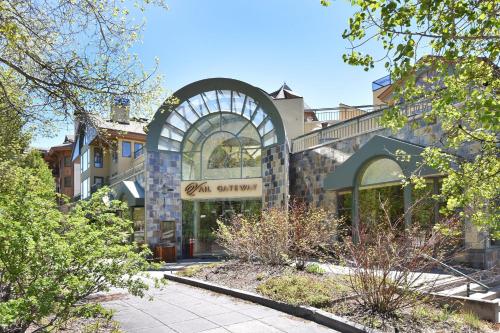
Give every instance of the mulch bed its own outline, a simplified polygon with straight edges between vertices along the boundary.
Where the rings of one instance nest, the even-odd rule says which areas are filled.
[[[354,299],[347,299],[341,302],[336,303],[331,307],[323,309],[369,327],[373,327],[385,332],[418,333],[465,332],[500,332],[500,327],[484,321],[479,322],[480,327],[474,327],[461,321],[459,316],[430,305],[420,305],[419,310],[420,315],[415,315],[411,309],[407,309],[400,312],[397,317],[384,317],[377,313],[373,313],[362,307]],[[298,271],[292,267],[280,266],[271,266],[254,263],[247,263],[231,260],[218,265],[210,265],[197,270],[191,277],[224,286],[258,293],[257,287],[269,278],[287,275],[314,275],[303,271]],[[323,276],[315,276],[319,278],[328,278],[328,273]]]

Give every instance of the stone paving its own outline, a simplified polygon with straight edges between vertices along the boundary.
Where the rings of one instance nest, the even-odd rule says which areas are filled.
[[[169,282],[167,286],[161,289],[153,289],[148,292],[152,300],[147,297],[142,298],[126,295],[117,299],[103,303],[104,307],[116,310],[114,317],[124,332],[145,333],[194,333],[198,332],[213,333],[272,333],[276,332],[303,333],[328,333],[338,332],[322,325],[283,313],[269,308],[228,296],[173,282]]]

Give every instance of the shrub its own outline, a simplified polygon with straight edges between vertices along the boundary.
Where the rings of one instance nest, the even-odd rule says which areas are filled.
[[[321,279],[316,277],[299,275],[290,275],[275,277],[269,279],[257,287],[258,292],[272,299],[295,305],[308,305],[321,308],[329,306],[334,299],[345,295],[347,291],[345,287],[332,278]]]
[[[105,291],[112,287],[127,288],[133,295],[142,295],[148,285],[136,275],[150,267],[145,258],[148,252],[127,241],[132,229],[131,221],[122,218],[119,213],[127,208],[121,202],[105,200],[108,193],[105,188],[97,192],[88,201],[80,201],[70,213],[64,214],[57,209],[52,174],[38,156],[28,155],[16,161],[0,161],[0,332],[25,332],[32,324],[40,331],[53,330],[66,322],[73,316],[85,313],[96,313],[101,310],[94,304],[82,302],[86,297],[94,293]]]
[[[322,209],[307,209],[303,204],[293,204],[289,212],[275,208],[267,209],[259,216],[235,216],[227,225],[218,220],[217,240],[226,250],[229,254],[243,261],[252,261],[257,260],[263,263],[273,265],[285,264],[293,260],[297,262],[297,267],[301,269],[309,258],[326,253],[328,248],[333,242],[338,221],[332,218]]]
[[[383,314],[393,315],[399,310],[415,305],[426,300],[425,296],[419,291],[424,287],[429,291],[433,288],[435,281],[426,280],[423,286],[421,277],[424,273],[433,267],[436,263],[428,257],[443,260],[456,249],[460,240],[460,224],[454,219],[444,221],[430,229],[423,229],[417,225],[406,229],[400,227],[404,220],[404,215],[392,223],[384,204],[381,204],[386,216],[375,225],[363,228],[363,221],[357,233],[358,242],[349,237],[344,240],[344,260],[352,266],[348,281],[348,285],[357,297],[356,300],[365,308]]]

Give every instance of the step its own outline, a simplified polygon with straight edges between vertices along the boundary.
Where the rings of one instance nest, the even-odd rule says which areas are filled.
[[[469,297],[472,299],[485,300],[492,300],[496,298],[498,293],[495,291],[490,291],[486,292],[476,292],[472,294]]]
[[[457,287],[445,290],[439,292],[439,294],[447,296],[467,296],[467,285],[462,285]],[[470,292],[473,293],[480,292],[481,290],[481,286],[477,285],[479,284],[472,283],[470,285]]]

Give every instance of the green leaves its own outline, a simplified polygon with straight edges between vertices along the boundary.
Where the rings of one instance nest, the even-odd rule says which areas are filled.
[[[500,89],[499,61],[500,47],[500,2],[493,0],[398,0],[358,0],[350,2],[358,11],[348,20],[348,27],[342,35],[353,47],[343,57],[344,62],[357,66],[361,66],[366,70],[373,68],[376,63],[371,55],[372,50],[364,47],[369,39],[377,40],[386,52],[385,56],[379,60],[390,70],[394,85],[393,100],[411,103],[426,100],[431,102],[432,108],[424,117],[425,123],[439,125],[439,135],[424,152],[424,162],[447,176],[443,182],[442,197],[447,201],[445,212],[460,211],[463,218],[473,221],[481,229],[489,230],[492,236],[498,240],[500,227],[498,204],[500,199],[499,134],[500,111],[497,93]],[[397,131],[408,123],[409,119],[398,111],[401,107],[397,106],[384,114],[382,121],[385,126]]]
[[[2,296],[0,307],[0,329],[18,329],[23,332],[30,324],[46,322],[48,330],[60,326],[70,317],[75,314],[99,312],[99,308],[94,306],[81,307],[81,303],[88,295],[115,287],[128,289],[133,295],[142,295],[148,285],[137,276],[150,267],[146,259],[150,252],[128,241],[132,228],[132,222],[120,215],[127,209],[126,205],[116,200],[103,200],[109,193],[109,189],[101,189],[86,201],[80,201],[68,214],[63,214],[56,205],[53,180],[50,170],[36,153],[29,153],[15,160],[0,160],[0,289]]]

